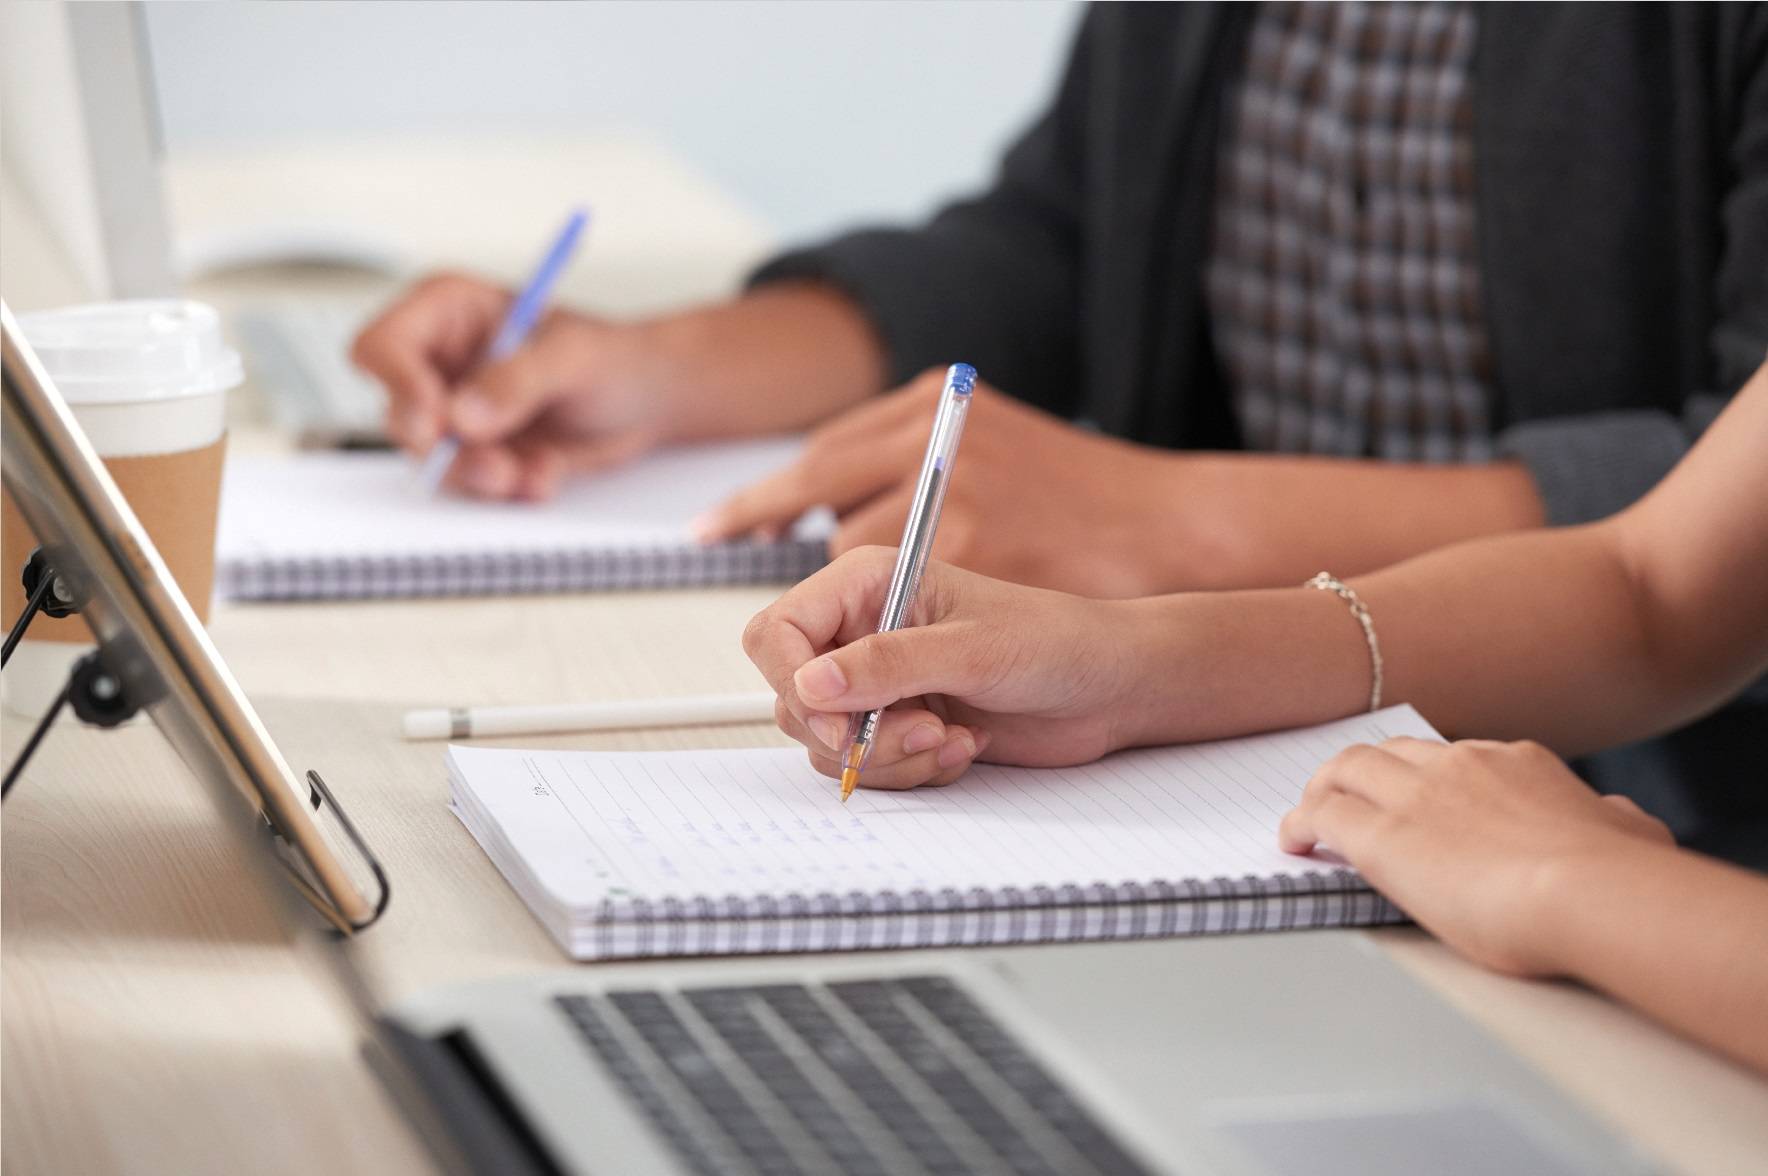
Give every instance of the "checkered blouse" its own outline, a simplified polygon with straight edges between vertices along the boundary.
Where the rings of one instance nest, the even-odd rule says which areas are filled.
[[[1470,87],[1477,18],[1468,3],[1271,3],[1260,6],[1224,144],[1207,283],[1214,341],[1228,372],[1246,445],[1260,450],[1412,460],[1480,460],[1491,456],[1491,372],[1475,243]]]

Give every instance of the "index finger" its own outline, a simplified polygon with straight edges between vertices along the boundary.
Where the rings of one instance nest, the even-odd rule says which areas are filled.
[[[751,620],[743,635],[743,649],[778,694],[796,702],[793,675],[800,666],[831,647],[869,631],[876,625],[878,612],[894,566],[894,554],[887,548],[865,548],[846,554],[792,588]]]
[[[1433,762],[1450,749],[1449,745],[1441,741],[1424,739],[1412,736],[1395,736],[1385,740],[1378,745],[1380,750],[1414,765],[1423,766]]]
[[[447,390],[452,380],[468,368],[480,352],[508,302],[507,293],[490,284],[460,275],[442,274],[422,280],[388,306],[359,332],[351,346],[350,358],[357,367],[383,384],[389,395],[389,432],[409,448],[427,448],[441,431]]]
[[[695,526],[700,538],[709,542],[747,533],[763,526],[789,524],[815,506],[829,506],[839,514],[871,499],[903,478],[916,475],[912,445],[905,445],[902,435],[888,433],[864,443],[836,446],[817,439],[790,465],[743,488],[709,510]]]
[[[1378,806],[1388,806],[1415,790],[1423,776],[1420,764],[1385,744],[1378,746],[1359,744],[1345,748],[1319,767],[1304,789],[1304,804],[1310,795],[1340,792],[1356,795]]]

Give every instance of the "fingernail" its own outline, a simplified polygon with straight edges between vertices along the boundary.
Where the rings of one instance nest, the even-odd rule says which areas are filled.
[[[822,714],[809,717],[806,724],[823,744],[832,750],[841,751],[845,733],[841,725],[833,718]]]
[[[841,669],[831,657],[823,656],[808,663],[795,673],[795,683],[801,696],[810,699],[832,700],[841,696],[847,690],[847,681]]]
[[[907,754],[916,754],[938,747],[943,741],[943,732],[932,723],[921,723],[911,729],[903,739],[903,751]]]
[[[494,422],[495,410],[489,399],[478,389],[469,387],[459,391],[455,398],[452,414],[457,428],[466,431],[477,432],[488,428]]]
[[[966,763],[974,757],[976,751],[974,742],[967,733],[959,732],[949,736],[941,748],[937,758],[938,765],[942,768],[954,768]]]

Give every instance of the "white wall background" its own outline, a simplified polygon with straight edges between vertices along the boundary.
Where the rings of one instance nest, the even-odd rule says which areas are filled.
[[[653,136],[699,167],[786,240],[812,237],[858,221],[917,217],[943,198],[985,182],[1003,146],[1044,106],[1053,90],[1080,7],[1065,0],[877,0],[545,3],[430,0],[420,3],[332,2],[245,4],[207,1],[146,6],[168,149],[408,130],[434,132],[457,128],[635,128]]]

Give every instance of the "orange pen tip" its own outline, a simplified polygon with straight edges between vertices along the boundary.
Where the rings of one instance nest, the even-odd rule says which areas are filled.
[[[847,801],[857,784],[860,772],[854,767],[848,767],[843,770],[841,781],[841,799],[843,803]]]

